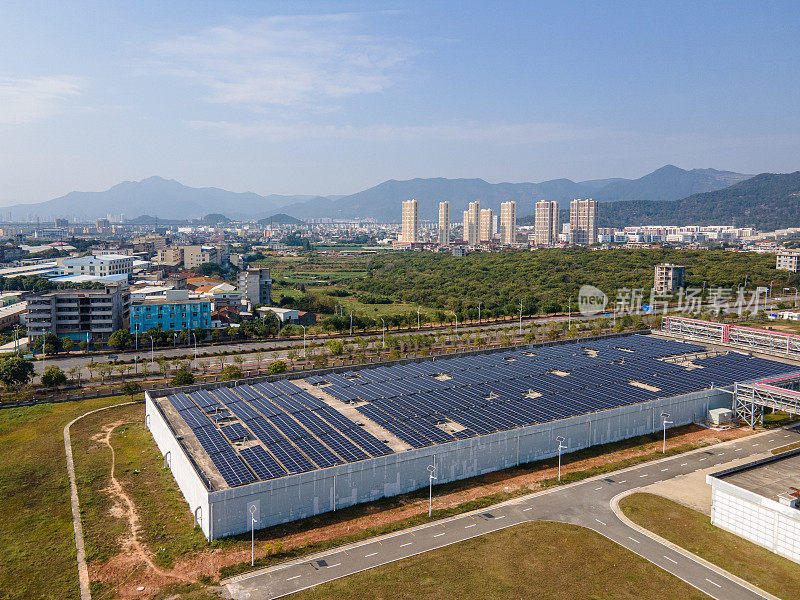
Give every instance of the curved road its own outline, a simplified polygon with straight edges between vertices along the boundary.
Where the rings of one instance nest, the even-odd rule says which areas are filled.
[[[232,598],[239,600],[270,600],[368,569],[525,522],[543,520],[571,523],[592,529],[648,560],[713,598],[720,600],[751,600],[775,597],[671,544],[663,544],[659,538],[645,534],[615,513],[615,498],[640,487],[739,459],[762,456],[770,449],[800,440],[800,432],[790,429],[767,432],[701,449],[519,498],[497,506],[339,548],[232,578],[223,582]]]

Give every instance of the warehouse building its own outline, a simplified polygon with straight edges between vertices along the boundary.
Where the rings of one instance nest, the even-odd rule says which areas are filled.
[[[712,488],[712,524],[744,538],[800,564],[800,448],[709,475],[705,478]]]
[[[666,412],[674,427],[705,419],[710,409],[731,406],[730,394],[718,388],[741,379],[769,376],[795,369],[789,365],[733,353],[697,358],[704,347],[641,334],[436,359],[279,380],[266,378],[232,385],[193,387],[189,393],[146,394],[146,423],[204,533],[210,540],[250,530],[252,516],[258,529],[421,488],[429,483],[429,466],[435,469],[438,484],[454,481],[554,456],[558,450],[557,436],[562,436],[569,452],[661,430]]]

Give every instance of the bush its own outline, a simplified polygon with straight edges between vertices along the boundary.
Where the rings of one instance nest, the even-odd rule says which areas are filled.
[[[242,372],[240,368],[234,365],[228,365],[223,368],[221,374],[223,380],[234,380],[242,377]]]
[[[287,366],[284,361],[277,360],[272,362],[271,362],[268,368],[268,372],[271,374],[278,374],[286,372]]]
[[[186,370],[181,369],[176,372],[171,381],[171,385],[175,386],[179,386],[190,385],[194,383],[195,379],[193,374]]]
[[[64,385],[67,381],[67,378],[63,371],[57,366],[51,366],[46,369],[41,378],[42,384],[47,387],[56,387],[60,385]]]
[[[131,397],[140,392],[142,388],[140,384],[133,381],[129,381],[124,383],[121,387],[121,392],[125,395]]]

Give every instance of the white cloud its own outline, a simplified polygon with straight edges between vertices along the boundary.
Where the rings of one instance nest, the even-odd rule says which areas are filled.
[[[242,24],[215,27],[160,43],[154,48],[159,60],[159,68],[175,75],[192,79],[210,90],[209,100],[254,109],[323,105],[348,96],[381,92],[392,86],[395,69],[410,59],[416,53],[409,44],[399,39],[362,34],[358,30],[364,15],[350,14],[272,17]]]
[[[80,93],[81,82],[78,78],[67,76],[48,76],[23,78],[0,77],[0,125],[18,125],[32,122],[47,118],[57,113],[65,100]]]
[[[356,126],[318,125],[307,123],[296,123],[261,121],[251,123],[193,121],[188,124],[195,129],[215,131],[225,136],[240,139],[251,138],[279,142],[299,140],[352,140],[372,142],[411,142],[466,141],[508,145],[525,144],[540,144],[617,137],[619,133],[598,127],[585,127],[561,123],[484,124],[472,122],[411,126],[382,125]]]

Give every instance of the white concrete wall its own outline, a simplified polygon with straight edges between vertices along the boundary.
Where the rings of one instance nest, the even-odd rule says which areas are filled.
[[[730,483],[709,476],[708,481],[712,486],[712,524],[746,539],[800,564],[800,510],[783,505],[777,502],[736,486]]]
[[[145,390],[145,403],[146,407],[145,422],[174,477],[177,484],[184,496],[197,523],[209,538],[210,526],[209,501],[208,490],[184,449],[175,436],[165,417],[156,404]]]
[[[248,507],[257,503],[257,528],[288,522],[356,504],[421,489],[429,484],[427,466],[437,461],[437,485],[514,466],[523,463],[552,457],[557,454],[556,436],[564,435],[569,452],[595,445],[616,441],[661,430],[661,411],[669,412],[674,427],[703,419],[709,408],[731,405],[730,394],[719,390],[708,390],[604,411],[400,453],[214,492],[208,495],[212,516],[212,530],[204,530],[210,539],[246,532],[250,527]]]

